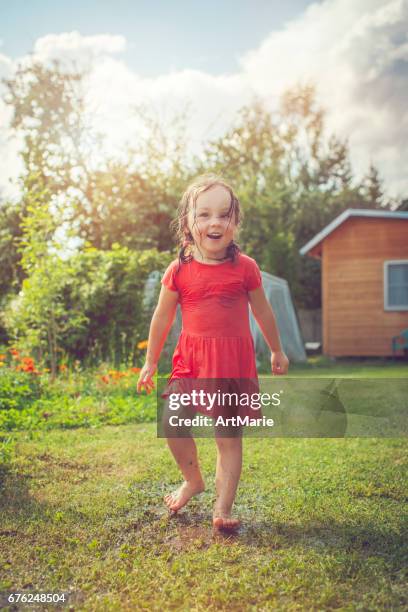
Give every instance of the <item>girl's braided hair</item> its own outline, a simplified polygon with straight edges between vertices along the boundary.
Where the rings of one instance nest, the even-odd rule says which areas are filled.
[[[193,259],[192,248],[195,243],[192,235],[188,227],[187,217],[190,209],[194,211],[194,225],[196,222],[196,204],[198,196],[202,193],[217,185],[223,186],[229,192],[231,200],[230,207],[228,212],[230,221],[234,214],[235,224],[239,227],[243,217],[239,201],[230,185],[219,175],[210,173],[199,176],[189,184],[180,201],[177,212],[177,217],[171,222],[170,227],[176,233],[179,249],[179,268],[181,263],[188,263]],[[233,239],[227,247],[226,258],[234,262],[240,250],[239,246]]]

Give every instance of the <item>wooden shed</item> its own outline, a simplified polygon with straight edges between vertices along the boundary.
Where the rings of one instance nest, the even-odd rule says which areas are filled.
[[[323,353],[328,356],[392,356],[392,338],[408,327],[408,212],[397,212],[361,209],[347,209],[300,249],[300,253],[321,259],[322,283],[322,323]]]

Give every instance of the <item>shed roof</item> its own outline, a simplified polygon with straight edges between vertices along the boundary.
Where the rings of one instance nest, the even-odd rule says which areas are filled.
[[[300,255],[304,255],[321,242],[338,227],[351,217],[362,217],[394,219],[403,219],[408,220],[408,211],[388,211],[359,209],[351,209],[351,208],[344,211],[316,235],[305,245],[299,250]]]

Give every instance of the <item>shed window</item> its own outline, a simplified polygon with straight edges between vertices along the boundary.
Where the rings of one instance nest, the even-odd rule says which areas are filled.
[[[384,261],[384,308],[387,310],[408,310],[408,260]]]

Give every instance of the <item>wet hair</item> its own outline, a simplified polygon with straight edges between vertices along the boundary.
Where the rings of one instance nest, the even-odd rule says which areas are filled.
[[[171,222],[170,226],[173,231],[175,230],[179,248],[178,259],[179,257],[179,269],[181,263],[188,263],[193,260],[192,249],[194,245],[199,249],[188,227],[188,214],[191,209],[194,213],[194,225],[196,222],[196,205],[198,196],[215,186],[222,186],[230,193],[230,207],[228,213],[230,223],[233,216],[237,227],[239,227],[242,221],[242,213],[239,201],[230,185],[219,175],[213,174],[205,174],[198,177],[188,185],[179,203],[176,219]],[[227,247],[225,259],[229,259],[234,263],[240,251],[239,246],[233,239]]]

